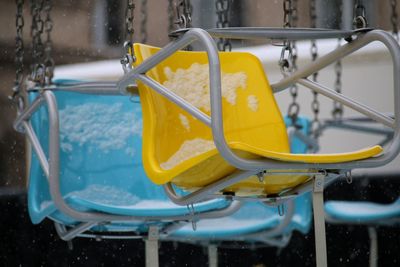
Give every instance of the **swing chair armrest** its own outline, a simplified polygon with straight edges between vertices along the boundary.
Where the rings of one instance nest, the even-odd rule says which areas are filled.
[[[212,37],[219,38],[237,39],[264,40],[277,40],[281,41],[290,40],[303,40],[316,39],[339,38],[348,38],[353,35],[373,30],[371,28],[367,28],[354,30],[339,30],[316,28],[284,28],[262,27],[228,27],[226,28],[218,28],[208,29],[207,31]]]
[[[291,86],[292,84],[299,83],[313,91],[320,93],[353,109],[365,115],[373,120],[377,121],[393,129],[394,133],[390,147],[386,148],[383,155],[373,158],[353,162],[343,163],[342,168],[368,168],[381,166],[386,164],[393,160],[399,153],[400,149],[400,122],[399,124],[400,115],[400,48],[396,40],[387,32],[380,30],[373,30],[360,35],[354,40],[317,59],[278,82],[271,85],[275,93],[281,91]],[[374,41],[378,41],[385,45],[391,56],[393,64],[394,94],[394,118],[370,108],[355,101],[319,84],[305,78],[322,69],[342,58],[358,50]],[[329,164],[327,165],[320,166],[330,168]]]
[[[70,80],[64,81],[64,79],[61,83],[56,81],[56,82],[49,86],[44,87],[33,87],[28,89],[27,91],[36,91],[43,90],[59,91],[72,92],[84,94],[103,95],[122,95],[117,85],[117,81],[78,81]],[[126,91],[131,95],[138,95],[137,85],[132,83]]]

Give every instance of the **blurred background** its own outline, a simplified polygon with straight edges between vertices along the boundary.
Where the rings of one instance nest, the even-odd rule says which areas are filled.
[[[63,266],[93,264],[105,266],[117,262],[121,265],[139,266],[143,264],[138,255],[144,251],[138,241],[104,242],[102,246],[94,241],[77,241],[81,249],[70,251],[64,243],[58,241],[50,223],[31,227],[25,208],[26,165],[25,142],[24,136],[14,131],[12,125],[17,112],[9,100],[15,77],[14,57],[16,28],[15,23],[16,6],[14,1],[0,0],[0,204],[2,208],[1,228],[10,234],[1,238],[0,255],[6,266],[24,266],[57,265],[51,260],[58,257]],[[54,25],[51,37],[53,44],[53,57],[57,66],[78,63],[86,63],[110,59],[114,67],[110,71],[113,75],[124,52],[122,45],[125,39],[125,1],[116,0],[54,1],[51,15]],[[391,112],[394,105],[386,103],[392,99],[391,90],[382,89],[393,85],[390,59],[381,47],[375,47],[372,52],[362,52],[343,62],[343,86],[351,96],[358,97],[380,110]],[[134,40],[157,46],[167,45],[171,21],[175,20],[175,9],[170,9],[169,1],[152,0],[142,1],[136,3]],[[253,249],[234,252],[227,250],[221,252],[223,266],[252,266],[267,261],[266,257],[272,255],[277,258],[269,260],[278,266],[287,266],[289,261],[285,255],[291,255],[294,262],[301,259],[305,266],[313,265],[313,243],[310,236],[295,236],[289,248],[282,251],[269,249],[261,251]],[[360,227],[328,226],[328,247],[333,255],[339,255],[332,266],[363,266],[367,264],[367,253],[368,247],[365,229]],[[230,26],[244,26],[283,27],[283,0],[254,0],[250,1],[234,0],[230,16]],[[373,198],[387,202],[399,195],[398,183],[382,179],[378,181],[357,181],[343,189],[343,184],[339,183],[327,191],[326,198]],[[316,26],[321,28],[352,29],[354,2],[345,0],[316,0]],[[390,0],[362,0],[370,27],[393,31],[393,12]],[[270,79],[274,81],[280,78],[278,63],[281,48],[265,42],[233,42],[234,49],[242,49],[257,53],[258,49],[269,49],[262,61]],[[192,27],[212,28],[216,26],[215,0],[192,0],[193,14]],[[190,262],[186,266],[203,266],[207,262],[202,249],[188,246],[180,247],[186,256],[180,260],[173,252],[175,248],[173,244],[165,244],[161,257],[167,266],[179,266],[192,255],[200,258],[197,263]],[[356,142],[350,137],[344,137],[334,131],[321,137],[322,151],[351,150],[371,141],[371,137],[364,137],[364,141]],[[399,228],[381,229],[386,242],[381,249],[386,258],[382,259],[382,266],[399,266],[398,244]],[[24,30],[25,54],[24,61],[27,74],[31,63],[30,11],[28,2],[24,5],[25,26]],[[298,27],[310,27],[310,1],[298,0]],[[301,113],[313,117],[310,106],[312,95],[309,91],[301,92],[299,98],[302,108]],[[310,43],[299,43],[299,66],[310,61]],[[335,78],[333,65],[320,75],[321,81],[333,86]],[[332,103],[321,99],[321,117],[331,117]],[[278,101],[284,114],[290,101],[289,94],[278,94]],[[321,54],[335,48],[336,42],[323,42],[316,43]],[[358,243],[342,240],[342,247],[330,246],[338,239],[354,238]],[[65,66],[58,69],[59,73],[71,73],[71,67]],[[97,246],[102,255],[96,260],[97,254],[89,249]],[[32,252],[19,254],[25,243]],[[128,262],[115,259],[131,255]],[[79,261],[78,257],[89,258],[94,261]],[[398,161],[391,168],[400,171]],[[396,12],[400,15],[400,3]],[[372,87],[373,94],[366,93]],[[386,198],[377,192],[385,192]],[[377,79],[365,79],[372,76]],[[89,67],[83,64],[82,69]],[[242,258],[247,256],[248,262]]]
[[[124,16],[125,2],[116,0],[81,1],[69,0],[65,1],[53,1],[52,18],[54,25],[51,38],[53,42],[53,57],[57,65],[89,62],[106,59],[119,59],[123,53],[122,45],[125,31]],[[16,31],[15,26],[16,4],[12,1],[2,0],[0,12],[0,113],[2,123],[0,129],[0,185],[5,186],[23,186],[25,182],[24,153],[24,143],[23,136],[14,132],[11,126],[16,113],[8,99],[15,76],[14,56]],[[141,41],[146,37],[146,43],[158,46],[164,46],[169,40],[168,35],[170,14],[175,21],[175,15],[168,10],[168,1],[148,0],[144,11],[142,7],[143,1],[136,1],[134,40]],[[283,27],[283,0],[268,1],[256,0],[248,1],[234,0],[230,20],[231,26],[250,26]],[[317,15],[316,23],[317,27],[351,29],[352,25],[353,7],[352,1],[343,1],[343,11],[341,16],[339,10],[339,0],[316,0]],[[391,11],[390,0],[378,1],[366,0],[362,3],[366,8],[369,27],[391,30]],[[193,12],[193,27],[199,27],[210,28],[216,25],[215,5],[214,0],[192,0]],[[24,10],[25,22],[24,38],[25,46],[25,55],[24,62],[27,67],[31,64],[30,41],[30,12],[27,4]],[[310,27],[310,9],[308,0],[298,0],[298,27]],[[236,43],[234,47],[243,46],[243,43]],[[399,14],[400,5],[396,6]],[[310,55],[305,51],[305,58]]]

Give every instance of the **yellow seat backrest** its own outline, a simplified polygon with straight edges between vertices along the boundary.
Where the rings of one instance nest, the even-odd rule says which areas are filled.
[[[143,110],[143,160],[145,169],[149,177],[157,184],[161,184],[171,181],[187,187],[201,186],[235,170],[223,160],[215,149],[196,155],[196,151],[200,151],[212,143],[211,129],[163,96],[143,84],[138,83]],[[284,122],[260,62],[256,57],[248,53],[236,52],[223,53],[219,53],[222,73],[224,132],[229,145],[238,148],[242,144],[279,152],[289,152],[289,144]],[[196,95],[189,96],[192,91],[204,87],[204,71],[208,78],[207,57],[206,52],[178,51],[145,74],[174,91],[186,91],[178,94],[186,99],[194,99],[195,104],[206,114],[210,114],[207,104],[209,97]],[[135,43],[134,50],[137,65],[156,53],[160,49],[153,47]],[[180,150],[186,141],[186,148],[193,148],[192,152],[186,151],[189,155],[185,161],[165,167],[172,156]],[[213,176],[206,179],[205,174]],[[209,171],[201,170],[205,168]]]

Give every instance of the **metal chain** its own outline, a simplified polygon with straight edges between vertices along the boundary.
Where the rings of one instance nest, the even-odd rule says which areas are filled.
[[[192,7],[190,1],[191,0],[180,0],[177,5],[176,10],[177,8],[177,19],[175,23],[176,24],[177,24],[179,28],[189,28],[191,27],[192,17]]]
[[[51,18],[52,1],[50,0],[45,0],[44,9],[46,17],[46,19],[44,23],[44,29],[46,33],[46,40],[44,50],[44,62],[45,70],[46,84],[51,84],[51,81],[53,77],[55,63],[52,57],[52,49],[51,32],[53,28],[53,22]]]
[[[125,13],[125,25],[126,35],[125,40],[131,43],[132,44],[133,43],[134,31],[134,23],[133,25],[134,19],[134,15],[135,5],[134,0],[127,0],[127,5]]]
[[[398,22],[397,5],[397,0],[392,0],[390,1],[391,5],[391,9],[392,13],[391,14],[391,18],[392,30],[394,38],[398,41],[399,41],[398,28]]]
[[[43,63],[44,51],[44,45],[42,41],[42,36],[44,29],[44,22],[42,18],[41,14],[43,10],[44,2],[43,0],[31,0],[31,5],[32,23],[31,27],[32,43],[32,69],[31,80],[43,86],[45,82],[45,67]]]
[[[147,0],[141,0],[141,9],[140,7],[141,15],[141,19],[140,23],[141,31],[141,43],[146,43],[147,41],[147,32],[146,28],[147,22]]]
[[[368,24],[366,16],[366,10],[361,0],[356,0],[354,8],[354,15],[353,24],[354,28],[358,29],[361,28],[365,28],[369,25]]]
[[[23,111],[23,98],[21,95],[23,78],[24,76],[24,66],[23,62],[24,56],[23,28],[25,23],[24,22],[23,12],[24,0],[16,0],[17,11],[16,12],[16,30],[15,57],[16,73],[13,90],[12,96],[10,98],[17,106],[18,112]]]
[[[230,21],[231,0],[217,0],[216,3],[216,8],[217,20],[216,27],[219,28],[225,28],[229,27]],[[232,49],[231,39],[220,38],[217,43],[217,48],[218,46],[219,51],[231,51]]]
[[[335,74],[336,77],[334,86],[335,90],[337,93],[341,93],[342,89],[342,65],[341,60],[337,60],[334,66]],[[339,121],[342,119],[343,115],[343,104],[339,102],[335,101],[334,100],[333,105],[332,116],[334,120]],[[339,7],[340,17],[341,18],[343,6],[342,7],[342,3]],[[339,37],[338,41],[338,45],[336,46],[340,47],[341,45],[341,40]],[[343,27],[342,26],[342,22],[340,18],[339,23],[339,28]]]
[[[175,28],[174,25],[174,7],[173,0],[168,0],[168,33],[169,33],[173,32]],[[172,39],[172,37],[169,38]]]
[[[281,72],[286,76],[288,72],[293,72],[297,70],[297,50],[296,43],[294,42],[285,41],[282,49],[281,56],[279,63],[281,68]],[[284,0],[283,4],[284,14],[284,28],[296,27],[298,17],[297,16],[297,0]],[[297,126],[297,120],[300,109],[300,105],[297,101],[298,93],[298,88],[297,84],[293,84],[290,88],[290,92],[292,99],[287,112],[288,116],[292,121],[292,125]]]
[[[319,120],[320,104],[318,98],[318,94],[317,92],[313,92],[313,100],[311,103],[311,108],[313,112],[314,116],[313,120],[311,124],[311,131],[315,139],[316,138],[320,136],[321,124]],[[316,12],[316,0],[310,0],[310,22],[312,28],[316,28],[317,13]],[[318,48],[315,40],[312,40],[311,43],[310,54],[311,52],[312,61],[316,60],[318,56]],[[318,75],[318,71],[313,74],[313,82],[317,82]]]
[[[134,26],[133,21],[134,23],[134,15],[135,5],[134,0],[127,0],[127,4],[125,12],[125,29],[126,33],[124,45],[125,54],[124,55],[120,62],[125,73],[132,69],[134,60],[133,51]]]
[[[289,61],[292,56],[291,45],[286,39],[283,43],[283,45],[279,62],[281,72],[284,76],[288,74],[286,73],[289,72],[291,67]],[[284,22],[283,27],[286,28],[290,28],[291,26],[291,14],[292,4],[291,0],[284,0],[283,4],[284,16]]]
[[[336,62],[334,67],[336,76],[335,85],[335,90],[337,93],[341,93],[342,87],[342,81],[341,83],[342,77],[342,65],[340,60]],[[334,120],[341,120],[343,115],[343,104],[339,102],[335,101],[334,102],[333,106],[332,115]],[[340,39],[339,41],[339,46],[340,44]]]

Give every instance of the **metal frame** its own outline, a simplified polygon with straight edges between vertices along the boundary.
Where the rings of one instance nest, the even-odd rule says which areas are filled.
[[[68,205],[65,201],[60,190],[60,169],[59,154],[60,150],[59,133],[59,116],[56,97],[53,92],[54,87],[49,88],[45,88],[32,103],[32,104],[21,113],[14,124],[14,128],[19,131],[26,133],[29,141],[38,157],[41,166],[49,184],[50,194],[56,208],[64,214],[82,223],[69,230],[56,224],[56,229],[62,239],[69,240],[79,235],[83,236],[85,231],[100,223],[116,221],[181,221],[186,223],[192,220],[194,215],[190,214],[178,216],[128,216],[116,215],[100,212],[78,211]],[[43,104],[47,105],[49,118],[49,152],[48,159],[30,122],[31,117]],[[105,89],[108,93],[117,94],[118,90],[112,83],[81,83],[77,84],[66,85],[59,90],[63,90],[94,94],[104,93]],[[211,211],[196,213],[196,218],[217,218],[229,215],[237,211],[241,206],[240,201],[233,201],[225,208]],[[108,237],[113,238],[113,236]]]
[[[383,127],[379,125],[374,125],[377,123],[369,118],[361,117],[352,117],[354,118],[349,118],[338,120],[333,120],[331,119],[323,121],[321,129],[322,132],[329,129],[334,128],[366,133],[382,136],[383,138],[379,143],[380,146],[383,146],[389,143],[392,139],[394,134],[393,129],[387,127]],[[372,126],[371,123],[375,123]],[[393,117],[389,115],[388,117]]]
[[[290,223],[295,213],[295,206],[293,200],[289,200],[291,201],[287,201],[287,209],[283,216],[284,217],[278,225],[274,228],[261,231],[257,232],[250,233],[238,236],[225,237],[220,239],[216,238],[211,240],[213,243],[217,243],[225,241],[244,241],[259,242],[268,244],[275,241],[277,236],[281,236],[285,229]],[[195,237],[189,236],[190,240],[185,237],[174,237],[168,236],[170,237],[166,237],[167,240],[172,241],[189,242],[194,244],[198,243],[202,243],[211,239],[206,237]]]
[[[217,47],[210,34],[215,37],[255,39],[264,38],[286,40],[314,38],[309,34],[316,34],[310,30],[286,30],[278,29],[278,36],[274,37],[264,29],[261,33],[239,28],[235,29],[210,30],[209,33],[201,29],[190,29],[183,31],[180,37],[163,48],[158,52],[127,73],[119,80],[118,85],[122,93],[127,93],[126,89],[134,81],[138,80],[167,98],[211,128],[214,143],[221,156],[231,165],[237,168],[236,172],[202,188],[186,196],[177,196],[171,184],[167,183],[164,187],[167,194],[175,204],[182,205],[198,201],[252,175],[263,177],[264,170],[300,170],[320,172],[306,183],[285,193],[292,193],[298,190],[309,190],[313,187],[313,202],[316,245],[316,256],[317,266],[327,266],[327,259],[325,225],[323,203],[323,191],[325,177],[332,180],[355,168],[371,168],[385,165],[394,159],[400,152],[400,48],[396,40],[389,34],[381,30],[352,32],[334,31],[320,32],[313,37],[338,37],[347,39],[348,43],[317,59],[303,68],[288,74],[280,81],[271,85],[275,93],[287,88],[293,84],[297,83],[353,109],[376,121],[394,129],[393,141],[380,156],[368,159],[339,163],[309,163],[280,161],[271,159],[245,159],[234,153],[228,145],[224,135],[223,125],[220,65]],[[393,62],[394,96],[394,119],[373,109],[322,85],[305,78],[374,41],[379,41],[385,45],[390,52]],[[207,115],[156,81],[146,76],[146,72],[179,50],[196,41],[199,43],[207,53],[209,65],[211,116]],[[352,39],[356,33],[356,39]]]
[[[394,136],[391,144],[382,155],[369,159],[340,163],[314,163],[288,162],[269,159],[259,159],[253,160],[242,158],[233,152],[227,144],[223,131],[220,65],[217,47],[209,33],[201,29],[194,28],[188,30],[179,38],[166,46],[134,69],[124,75],[117,84],[122,93],[127,93],[126,88],[137,80],[142,82],[169,99],[211,128],[215,145],[222,157],[239,171],[221,179],[187,196],[177,197],[170,183],[164,186],[169,197],[176,203],[182,205],[198,201],[228,186],[252,175],[260,174],[264,170],[277,170],[288,169],[322,171],[329,176],[333,171],[335,175],[340,175],[354,168],[371,168],[385,165],[395,158],[400,149],[400,91],[400,47],[390,34],[380,30],[366,31],[342,31],[330,33],[328,37],[345,37],[349,40],[356,34],[356,38],[350,42],[319,58],[315,61],[287,76],[280,81],[271,85],[276,93],[295,83],[299,83],[309,88],[362,113],[370,118],[394,129]],[[395,115],[394,119],[385,115],[319,84],[305,78],[374,41],[379,41],[387,47],[393,59],[394,79],[394,97]],[[209,62],[211,109],[211,117],[207,115],[145,74],[149,70],[177,51],[196,41],[199,42],[206,52]],[[310,32],[316,33],[310,30],[293,30],[286,32],[281,29],[277,31],[282,31],[278,39],[301,39],[310,38]],[[246,30],[238,28],[238,38],[243,38]],[[231,37],[230,33],[225,35],[218,33],[213,37]],[[217,32],[228,32],[228,28]],[[269,36],[263,33],[264,38]],[[247,33],[247,37],[252,35]]]

